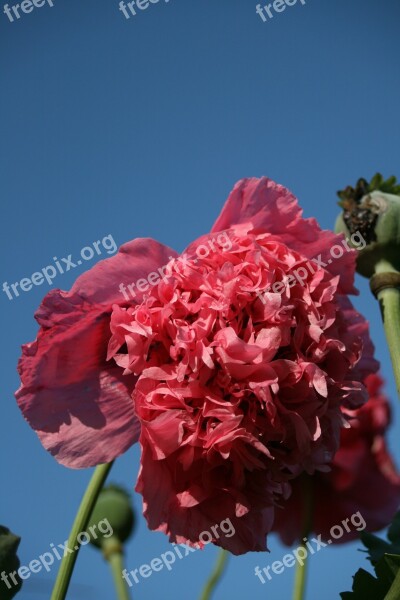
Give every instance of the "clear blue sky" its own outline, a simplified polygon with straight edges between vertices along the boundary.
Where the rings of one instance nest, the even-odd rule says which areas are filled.
[[[299,197],[307,216],[315,215],[325,228],[332,227],[337,210],[335,191],[361,176],[370,177],[376,171],[400,175],[398,144],[400,137],[399,0],[308,0],[304,6],[299,3],[264,23],[255,11],[255,0],[162,0],[127,20],[118,9],[118,0],[54,0],[53,8],[47,4],[11,23],[0,7],[0,192],[2,200],[1,280],[11,283],[31,275],[57,258],[78,254],[81,248],[111,233],[118,245],[139,236],[151,236],[179,250],[211,226],[233,184],[242,177],[267,175],[290,188]],[[19,383],[15,368],[21,344],[34,339],[37,327],[32,315],[48,287],[46,283],[12,300],[0,291],[3,349],[2,372],[0,521],[23,536],[19,554],[24,565],[46,551],[51,543],[63,543],[90,472],[63,469],[47,454],[21,416],[12,395]],[[271,536],[271,554],[251,554],[231,560],[229,570],[214,599],[289,600],[294,571],[288,570],[263,587],[254,575],[254,568],[280,559],[286,550]],[[134,588],[133,600],[195,600],[215,558],[214,547],[181,560],[171,572],[158,572]],[[345,548],[327,548],[312,558],[309,600],[333,600],[351,585],[351,576],[365,560],[356,543]],[[69,598],[107,600],[113,597],[112,578],[94,550],[86,548],[81,551]],[[148,532],[143,517],[128,548],[127,565],[131,570],[169,549],[165,536]],[[396,398],[388,355],[383,343],[378,310],[363,280],[358,281],[363,294],[355,303],[369,317],[390,396]],[[133,488],[138,468],[138,449],[133,449],[119,460],[110,479]],[[48,599],[55,570],[48,575],[38,574],[26,581],[21,599]],[[56,278],[55,286],[68,289],[77,275],[96,259]],[[391,438],[393,449],[400,436],[400,414],[396,405]],[[140,515],[141,499],[135,494],[134,503]]]

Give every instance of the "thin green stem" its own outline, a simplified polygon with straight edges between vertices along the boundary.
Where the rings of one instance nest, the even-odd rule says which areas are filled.
[[[400,399],[400,289],[394,285],[381,288],[377,293],[377,297],[380,306],[385,333],[390,353],[398,394]],[[399,273],[391,263],[385,259],[381,259],[375,266],[375,275],[372,279],[389,275],[394,274],[398,275]]]
[[[71,578],[80,547],[78,540],[78,535],[86,529],[98,497],[108,475],[113,463],[98,465],[95,470],[90,481],[82,500],[74,521],[68,541],[68,549],[75,550],[64,555],[56,580],[50,600],[65,600]]]
[[[300,547],[304,549],[304,557],[301,564],[298,560],[296,567],[295,578],[293,593],[293,600],[304,600],[305,598],[308,566],[308,551],[306,545],[307,537],[312,530],[313,524],[313,520],[314,500],[313,495],[312,480],[310,476],[304,474],[302,483],[303,499],[303,522],[301,543]]]
[[[113,576],[114,581],[118,600],[131,600],[126,581],[123,579],[122,574],[124,567],[123,552],[114,552],[108,558]]]
[[[220,580],[221,579],[226,567],[228,558],[228,552],[225,550],[220,550],[215,567],[201,594],[200,600],[210,600],[215,589]]]
[[[305,596],[307,576],[307,565],[308,567],[307,558],[307,550],[305,544],[301,544],[301,548],[304,548],[305,552],[305,557],[300,565],[299,561],[296,567],[294,589],[293,594],[293,600],[304,600]]]
[[[381,310],[384,328],[389,349],[398,393],[400,398],[400,290],[396,288],[385,288],[378,293],[378,298]]]

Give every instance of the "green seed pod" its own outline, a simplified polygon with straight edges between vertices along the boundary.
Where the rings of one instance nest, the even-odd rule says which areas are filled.
[[[124,490],[117,486],[111,485],[104,488],[100,494],[97,502],[91,517],[87,532],[93,545],[99,548],[103,548],[110,545],[111,540],[122,545],[130,536],[134,528],[135,520],[133,509],[131,503],[130,495]],[[91,533],[91,527],[97,536]]]
[[[343,212],[338,216],[335,227],[336,233],[344,233],[349,241],[349,245],[359,250],[357,257],[357,272],[366,277],[371,278],[377,270],[378,263],[385,266],[385,270],[389,271],[394,269],[400,271],[400,196],[396,194],[400,191],[393,177],[384,182],[382,177],[378,173],[369,185],[364,179],[360,179],[355,189],[349,187],[339,193]],[[359,241],[357,234],[365,240],[365,246],[360,250]],[[357,242],[352,244],[352,236]],[[381,186],[379,190],[373,189],[377,186]]]

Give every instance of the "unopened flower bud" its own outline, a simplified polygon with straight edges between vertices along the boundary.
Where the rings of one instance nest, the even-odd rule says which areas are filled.
[[[111,485],[102,490],[91,517],[87,532],[91,539],[92,544],[104,550],[109,547],[111,542],[122,545],[130,536],[134,528],[135,520],[133,509],[131,503],[130,495],[123,489],[117,486]],[[90,533],[92,528],[96,535]]]
[[[0,572],[1,576],[0,583],[0,596],[1,600],[11,600],[18,592],[22,586],[22,581],[17,572],[20,565],[20,562],[17,555],[17,552],[20,541],[19,537],[11,533],[9,529],[0,525]],[[16,574],[17,585],[9,576],[10,573]]]

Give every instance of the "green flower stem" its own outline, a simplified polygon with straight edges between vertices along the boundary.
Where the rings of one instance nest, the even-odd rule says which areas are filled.
[[[377,292],[377,296],[380,306],[384,328],[389,349],[399,397],[400,399],[400,289],[397,287],[386,287]],[[398,273],[391,264],[386,261],[381,261],[376,268],[376,275],[387,273]]]
[[[305,557],[302,566],[298,561],[296,566],[295,579],[293,593],[293,600],[304,600],[305,598],[308,566],[308,551],[306,547],[307,538],[313,527],[313,519],[314,501],[312,484],[312,480],[310,476],[304,474],[302,483],[303,499],[303,518],[302,537],[300,547],[305,549]]]
[[[109,555],[108,561],[110,565],[114,580],[118,600],[131,600],[126,581],[122,577],[122,572],[124,568],[123,551],[115,552]]]
[[[68,548],[73,549],[77,548],[73,553],[69,553],[63,557],[50,600],[65,600],[72,574],[79,550],[78,535],[86,529],[93,510],[100,492],[111,469],[113,462],[105,464],[98,465],[94,472],[84,495],[74,521],[68,541]]]
[[[226,567],[228,558],[228,552],[224,550],[220,550],[215,567],[201,594],[200,600],[210,600],[215,589],[220,580],[221,579]]]
[[[378,293],[378,299],[380,303],[384,327],[391,356],[391,359],[395,377],[397,390],[400,398],[400,289],[388,288]]]
[[[304,600],[305,596],[307,575],[307,565],[308,567],[307,558],[307,554],[305,559],[303,559],[303,564],[297,563],[295,577],[293,600]],[[301,546],[307,552],[305,544],[302,544]]]

